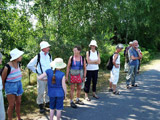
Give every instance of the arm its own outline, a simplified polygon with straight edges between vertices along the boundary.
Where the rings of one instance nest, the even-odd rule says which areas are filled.
[[[7,75],[8,68],[6,66],[3,71],[1,76],[2,78],[3,89],[5,89],[5,83]]]
[[[87,70],[86,72],[86,60],[84,59],[83,72],[83,82],[85,82],[86,74]]]
[[[140,58],[141,60],[142,58],[141,50],[137,48],[136,50]]]
[[[92,62],[89,58],[89,52],[87,50],[86,55],[86,56],[88,64],[97,64],[97,60],[93,61]]]
[[[68,61],[66,73],[66,81],[68,81],[69,72],[71,64],[71,57],[73,56],[71,56]]]
[[[98,59],[97,64],[100,64],[101,63],[100,54],[98,52]]]
[[[67,91],[65,80],[65,75],[62,79],[62,85],[64,92],[65,95],[64,95],[66,99]]]
[[[119,65],[116,64],[116,61],[118,57],[118,54],[114,54],[113,65],[117,68],[119,68]]]
[[[42,79],[47,76],[46,72],[45,72],[36,78],[39,80],[43,80]]]
[[[30,69],[32,72],[36,73],[36,69],[35,65],[37,64],[37,54],[28,64],[27,66],[29,70]]]

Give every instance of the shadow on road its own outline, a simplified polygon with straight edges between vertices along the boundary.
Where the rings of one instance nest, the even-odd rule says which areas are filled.
[[[62,113],[62,119],[64,120],[68,120],[72,119],[76,120],[100,120],[98,119],[105,120],[152,120],[156,120],[160,119],[160,71],[154,70],[149,70],[137,76],[137,82],[140,86],[141,87],[137,87],[130,89],[132,90],[127,90],[125,87],[125,83],[122,83],[119,87],[120,92],[121,90],[121,95],[113,95],[113,94],[106,91],[99,94],[100,98],[99,100],[92,99],[92,101],[90,102],[84,101],[86,105],[80,106],[76,109],[70,108],[71,107],[66,107]]]

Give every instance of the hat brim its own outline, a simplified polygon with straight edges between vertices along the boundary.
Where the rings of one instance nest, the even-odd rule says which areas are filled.
[[[66,67],[66,65],[67,64],[63,63],[60,65],[56,65],[54,61],[52,63],[51,61],[51,66],[54,71],[55,68],[60,69],[62,69]]]
[[[41,48],[41,50],[45,48],[50,47],[52,45],[48,45],[46,46]]]
[[[94,44],[94,46],[93,44],[89,44],[89,47],[91,47],[91,45],[96,47],[98,47],[98,46]]]
[[[16,60],[17,59],[25,53],[22,51],[20,51],[18,55],[14,57],[11,58],[10,61]]]

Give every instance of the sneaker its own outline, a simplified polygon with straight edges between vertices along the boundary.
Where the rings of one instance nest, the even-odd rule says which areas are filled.
[[[73,102],[70,103],[70,104],[72,108],[77,108],[77,105]]]
[[[49,108],[50,107],[50,103],[49,102],[45,104],[45,107]]]
[[[120,92],[118,91],[114,91],[113,94],[118,95],[120,95]]]
[[[112,92],[113,92],[113,89],[111,88],[107,91]]]
[[[133,85],[131,86],[133,87],[140,87],[136,84],[135,84]]]
[[[86,97],[85,99],[86,101],[90,101],[92,100],[88,97]]]
[[[85,104],[81,101],[79,100],[74,103],[76,104],[83,105]]]
[[[45,111],[43,107],[43,104],[39,104],[40,112],[40,113],[44,113]]]
[[[126,87],[127,89],[131,89],[131,88],[128,84]]]

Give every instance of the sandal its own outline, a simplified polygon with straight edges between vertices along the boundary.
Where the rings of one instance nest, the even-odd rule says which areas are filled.
[[[113,92],[113,89],[111,88],[107,91],[112,92]]]
[[[96,95],[93,95],[94,98],[98,99],[100,98]]]
[[[84,99],[87,101],[91,101],[91,99],[87,97]]]
[[[120,95],[120,92],[118,91],[114,91],[113,94],[118,95]]]
[[[127,87],[126,85],[127,89],[131,89],[131,88],[128,84]]]
[[[131,86],[133,87],[140,87],[136,84],[135,84],[133,85]]]

